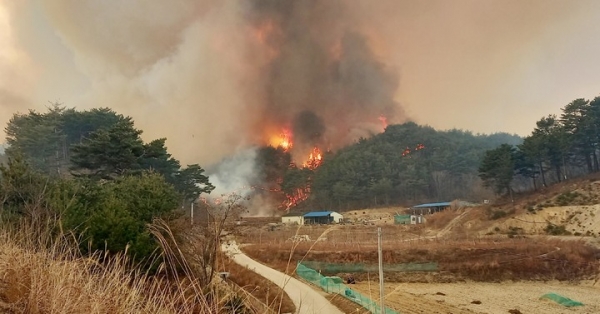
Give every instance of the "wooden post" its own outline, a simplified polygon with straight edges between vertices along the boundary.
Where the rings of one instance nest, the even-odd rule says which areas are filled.
[[[382,238],[381,227],[378,227],[378,252],[379,274],[380,296],[380,314],[384,314],[385,312],[384,299],[384,289],[383,268],[382,247]]]
[[[194,211],[193,213],[194,202],[191,203],[190,215],[191,221],[191,225],[193,225],[194,221]]]

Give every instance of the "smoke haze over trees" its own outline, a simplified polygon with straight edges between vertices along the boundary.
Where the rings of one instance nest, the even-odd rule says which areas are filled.
[[[462,128],[485,133],[503,131],[525,135],[534,125],[536,116],[559,111],[557,103],[566,103],[575,94],[593,97],[597,84],[599,46],[593,44],[599,36],[598,15],[600,8],[597,1],[456,1],[450,4],[446,1],[246,1],[238,0],[168,1],[73,1],[60,0],[27,2],[0,0],[0,71],[7,74],[0,77],[0,123],[5,124],[12,113],[30,108],[42,110],[49,100],[82,109],[109,107],[134,118],[144,131],[143,141],[165,137],[172,154],[186,163],[210,164],[248,145],[266,144],[261,123],[271,121],[293,124],[300,112],[307,110],[321,120],[324,132],[307,131],[309,140],[326,139],[341,146],[339,137],[346,135],[354,140],[378,123],[379,114],[390,115],[390,123],[400,123],[406,118],[441,129]],[[279,132],[278,126],[268,132]]]

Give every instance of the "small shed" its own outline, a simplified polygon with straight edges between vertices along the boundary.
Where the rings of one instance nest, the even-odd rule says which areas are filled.
[[[421,215],[409,215],[405,214],[405,215],[398,214],[394,216],[394,223],[397,224],[406,224],[404,225],[411,224],[419,224],[424,223],[424,217]]]
[[[343,215],[336,212],[330,211],[317,211],[315,212],[310,212],[304,215],[304,220],[305,224],[322,224],[341,223],[343,220]]]
[[[285,215],[281,217],[281,221],[283,224],[290,225],[303,225],[304,223],[304,216],[303,216],[299,214],[291,214],[289,215]]]
[[[414,215],[432,214],[438,212],[442,211],[450,207],[451,206],[451,202],[439,202],[437,203],[429,203],[421,204],[413,206],[409,209],[409,212]]]

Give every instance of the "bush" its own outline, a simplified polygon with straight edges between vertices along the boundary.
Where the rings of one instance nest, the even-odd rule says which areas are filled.
[[[571,235],[571,232],[567,231],[565,227],[566,226],[560,225],[548,224],[544,230],[547,234],[554,235]]]
[[[556,204],[560,206],[566,206],[572,204],[581,194],[575,191],[572,192],[570,191],[560,194],[556,199]]]
[[[490,219],[492,220],[496,220],[507,216],[507,212],[500,210],[494,211],[496,210],[492,210],[490,214]]]
[[[63,228],[74,231],[81,239],[81,248],[84,252],[97,250],[115,253],[127,250],[128,254],[139,261],[150,256],[158,247],[145,226],[156,217],[162,217],[172,212],[178,206],[177,195],[174,189],[170,184],[166,183],[161,175],[149,173],[138,176],[131,176],[120,178],[114,181],[99,183],[91,181],[68,181],[62,182],[53,199],[56,206],[62,203],[62,214]],[[71,200],[61,197],[66,191],[72,196]]]

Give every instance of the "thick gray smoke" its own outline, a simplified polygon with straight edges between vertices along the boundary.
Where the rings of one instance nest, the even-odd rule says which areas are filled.
[[[305,150],[310,145],[323,144],[330,148],[335,148],[354,140],[347,135],[356,136],[356,129],[362,129],[364,133],[382,131],[378,117],[384,115],[389,119],[404,118],[400,106],[393,99],[398,86],[398,77],[395,71],[377,58],[370,47],[369,39],[361,30],[357,21],[347,9],[348,2],[332,0],[293,1],[263,0],[254,0],[247,17],[256,30],[258,40],[269,50],[271,59],[266,65],[262,81],[265,99],[260,104],[266,123],[293,123],[295,145]]]
[[[312,111],[303,111],[296,115],[293,121],[293,132],[295,140],[300,142],[305,143],[312,145],[319,145],[323,135],[326,130],[326,127],[323,120],[319,117]]]
[[[382,113],[391,120],[402,115],[393,99],[398,83],[395,71],[376,57],[371,48],[370,38],[362,31],[361,19],[353,16],[350,3],[339,0],[282,1],[276,0],[169,1],[119,0],[94,1],[44,0],[40,2],[15,3],[9,0],[0,0],[0,25],[6,22],[8,27],[0,30],[0,42],[9,48],[0,52],[0,70],[11,77],[0,77],[0,99],[4,123],[12,113],[32,108],[41,109],[51,101],[63,102],[65,106],[82,109],[105,106],[132,116],[148,140],[166,136],[169,149],[184,162],[212,163],[248,145],[265,144],[283,128],[294,128],[298,133],[296,149],[318,143],[333,149],[354,139],[348,134],[382,131],[377,119]],[[38,86],[39,95],[28,91],[33,86]],[[306,152],[293,151],[301,160]],[[312,116],[308,122],[305,115],[308,111]]]
[[[207,169],[207,173],[211,182],[215,187],[210,196],[211,199],[216,199],[224,197],[232,193],[236,193],[244,198],[252,194],[252,187],[249,185],[256,179],[256,148],[245,149],[225,158],[218,163]]]
[[[303,161],[309,148],[316,144],[332,149],[383,128],[377,118],[383,114],[391,124],[405,119],[404,108],[419,122],[442,128],[456,127],[481,132],[510,131],[525,135],[531,131],[537,119],[579,97],[591,98],[597,95],[600,45],[594,45],[600,35],[600,3],[596,0],[563,1],[557,0],[501,0],[495,1],[459,0],[453,1],[373,0],[166,0],[46,0],[28,1],[0,0],[0,124],[5,124],[13,113],[30,109],[44,110],[49,101],[80,109],[106,106],[133,117],[145,140],[166,137],[169,151],[184,164],[199,163],[205,167],[250,146],[272,143],[271,137],[286,128],[295,132],[296,161]],[[219,181],[228,187],[228,176],[221,175]],[[403,71],[401,85],[397,69]],[[394,99],[402,99],[402,109]]]
[[[5,124],[13,113],[30,109],[44,110],[49,101],[80,109],[105,106],[132,117],[144,132],[145,141],[166,136],[169,150],[185,163],[199,162],[204,165],[215,162],[249,144],[266,144],[270,135],[279,133],[282,125],[291,129],[296,115],[303,111],[313,112],[326,126],[321,139],[334,143],[345,141],[371,128],[379,128],[377,117],[383,113],[391,123],[402,121],[404,115],[393,99],[401,100],[410,117],[438,128],[456,127],[481,132],[510,131],[525,135],[531,131],[537,119],[549,113],[559,113],[561,107],[577,97],[592,98],[597,95],[600,45],[593,45],[600,34],[600,3],[596,0],[563,1],[559,0],[455,0],[416,1],[412,0],[304,0],[126,0],[46,0],[28,1],[0,0],[0,124]],[[396,90],[399,76],[391,65],[397,65],[402,74],[400,89]]]

